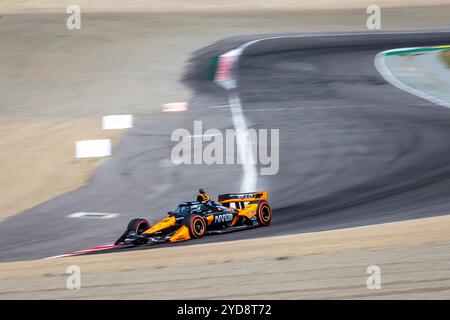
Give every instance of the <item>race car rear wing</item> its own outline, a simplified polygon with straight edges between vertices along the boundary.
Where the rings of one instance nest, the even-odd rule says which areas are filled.
[[[223,204],[228,203],[245,202],[258,201],[262,200],[267,201],[268,197],[268,192],[266,191],[259,191],[257,192],[245,193],[223,194],[219,195],[218,200],[219,203]]]

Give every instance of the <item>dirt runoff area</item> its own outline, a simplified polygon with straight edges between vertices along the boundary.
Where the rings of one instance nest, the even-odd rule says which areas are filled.
[[[114,146],[123,130],[112,130],[104,131],[101,127],[101,119],[89,118],[38,118],[0,117],[0,161],[1,165],[0,170],[0,221],[10,216],[63,193],[71,191],[86,183],[93,169],[102,162],[102,158],[75,159],[75,142],[79,140],[86,140],[98,138],[111,139]]]
[[[5,263],[0,264],[0,299],[310,299],[378,299],[447,299],[450,295],[450,232],[450,215],[439,217],[323,232],[198,245],[183,246],[46,260]],[[81,273],[81,289],[68,289],[66,285],[70,274],[66,273],[68,266],[79,266]],[[381,272],[375,275],[380,280],[378,290],[373,279],[375,268]]]
[[[125,2],[121,0],[79,0],[75,3],[84,9],[91,11],[99,11],[103,12],[110,11],[148,11],[171,12],[178,12],[222,10],[227,11],[258,10],[278,10],[345,9],[366,8],[370,5],[374,4],[372,0],[324,0],[320,1],[314,0],[279,0],[275,1],[261,0],[248,0],[244,1],[234,0],[223,1],[205,0],[192,0],[188,1],[178,0],[129,0]],[[72,0],[40,0],[39,2],[30,0],[3,0],[2,8],[6,13],[29,12],[55,12],[74,4]],[[379,0],[375,3],[382,8],[403,7],[418,7],[448,4],[448,1],[442,0],[430,0],[426,1],[418,0]]]
[[[446,63],[448,68],[450,69],[450,50],[447,50],[442,53],[442,58],[445,63]]]

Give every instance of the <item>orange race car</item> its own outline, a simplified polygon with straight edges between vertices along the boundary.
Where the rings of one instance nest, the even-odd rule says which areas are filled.
[[[174,211],[168,211],[169,216],[153,226],[145,219],[141,218],[137,218],[130,221],[126,230],[114,245],[151,245],[166,242],[177,242],[191,239],[200,238],[208,234],[216,234],[269,225],[272,217],[272,211],[269,202],[267,201],[268,195],[266,191],[246,193],[225,194],[219,195],[218,202],[212,201],[208,195],[201,188],[197,197],[197,201],[180,203]]]

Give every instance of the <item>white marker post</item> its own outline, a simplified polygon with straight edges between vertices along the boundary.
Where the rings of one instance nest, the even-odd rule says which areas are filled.
[[[166,103],[162,105],[162,112],[182,112],[187,111],[188,107],[186,102],[173,102],[169,103]]]
[[[118,214],[120,213],[113,213],[93,212],[75,212],[77,213],[73,213],[67,216],[69,218],[79,218],[98,219],[107,219],[114,218],[120,215]]]
[[[125,129],[132,128],[133,126],[133,116],[129,114],[127,115],[112,115],[104,116],[102,119],[102,129],[104,130]]]
[[[84,158],[103,157],[111,155],[111,139],[99,139],[97,140],[87,140],[77,141],[75,147],[75,158]]]

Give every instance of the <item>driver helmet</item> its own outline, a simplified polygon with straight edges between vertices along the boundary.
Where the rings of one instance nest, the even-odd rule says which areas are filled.
[[[199,192],[197,197],[197,201],[203,202],[208,201],[210,201],[210,197],[208,196],[204,190],[205,189],[199,189]]]

